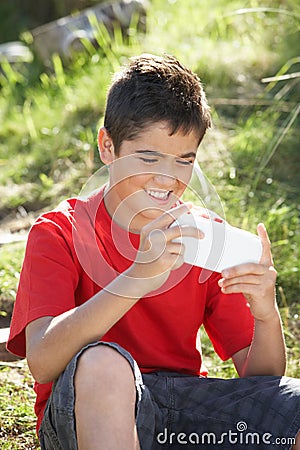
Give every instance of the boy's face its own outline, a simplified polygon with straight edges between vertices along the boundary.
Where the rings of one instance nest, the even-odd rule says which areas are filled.
[[[199,139],[194,131],[184,136],[180,131],[170,137],[168,125],[160,122],[152,125],[141,131],[135,139],[122,143],[118,156],[114,153],[113,144],[105,129],[99,130],[99,148],[102,161],[110,166],[109,188],[106,193],[105,202],[108,212],[117,223],[133,231],[139,231],[143,226],[174,206],[183,193],[191,177]]]

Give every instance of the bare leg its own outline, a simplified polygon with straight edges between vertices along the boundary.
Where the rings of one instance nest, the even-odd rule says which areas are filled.
[[[140,449],[137,434],[135,420],[135,404],[136,396],[133,373],[127,360],[115,350],[109,347],[100,345],[88,349],[83,353],[79,360],[75,377],[75,409],[77,438],[79,450],[117,450]]]

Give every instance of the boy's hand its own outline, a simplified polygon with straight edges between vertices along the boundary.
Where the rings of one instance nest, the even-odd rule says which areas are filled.
[[[227,294],[234,293],[243,293],[249,303],[252,314],[255,319],[264,321],[274,316],[276,312],[275,285],[277,273],[273,265],[273,261],[270,241],[264,224],[258,224],[257,231],[262,243],[262,255],[258,264],[252,263],[248,263],[226,269],[222,273],[223,278],[218,281],[222,291]]]
[[[165,212],[159,217],[143,227],[140,233],[140,244],[136,259],[133,264],[126,272],[127,276],[134,278],[138,281],[142,280],[144,289],[146,293],[159,288],[167,279],[171,271],[180,267],[184,262],[184,245],[173,241],[175,239],[181,236],[188,236],[198,238],[203,238],[203,233],[195,227],[188,226],[184,227],[176,226],[169,228],[170,224],[181,215],[189,210],[189,204],[183,204],[175,208]]]

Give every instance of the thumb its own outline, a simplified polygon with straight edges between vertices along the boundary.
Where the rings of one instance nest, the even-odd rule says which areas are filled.
[[[268,266],[272,266],[273,264],[273,259],[271,251],[271,243],[265,226],[263,223],[259,223],[257,227],[257,232],[262,244],[262,253],[260,261],[260,265],[261,264]]]

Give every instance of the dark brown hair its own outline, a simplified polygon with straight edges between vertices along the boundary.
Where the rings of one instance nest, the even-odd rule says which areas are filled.
[[[115,76],[108,92],[104,125],[111,137],[117,154],[123,141],[133,139],[146,127],[157,122],[166,122],[170,128],[170,135],[180,131],[185,135],[192,131],[198,133],[200,143],[206,131],[211,125],[211,117],[205,94],[198,76],[182,64],[174,57],[169,55],[159,56],[146,54],[131,58],[128,65],[124,66]]]

